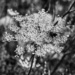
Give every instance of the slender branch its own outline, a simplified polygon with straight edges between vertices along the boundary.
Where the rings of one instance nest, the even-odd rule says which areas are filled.
[[[32,61],[31,59],[31,65],[30,69],[28,73],[28,75],[30,75],[32,68],[35,56],[35,52],[37,49],[36,50],[37,46],[36,43],[34,46],[35,48],[33,53],[31,57]],[[34,44],[34,43],[35,42],[31,43]]]
[[[49,12],[50,11],[51,3],[50,5],[51,0],[48,0],[49,5],[48,6],[48,10],[45,12]]]
[[[55,75],[54,74],[58,68],[64,60],[66,56],[71,54],[75,54],[75,51],[71,51],[73,52],[67,52],[63,55],[61,59],[54,68],[54,69],[51,74],[51,75]]]
[[[68,13],[69,15],[70,11],[74,5],[75,4],[75,0],[73,0],[70,5],[68,10],[67,10],[62,16],[63,19]]]
[[[58,21],[56,21],[53,26],[57,25],[58,23]]]
[[[32,57],[31,65],[30,69],[28,73],[28,75],[30,75],[32,68],[34,60],[35,54],[33,54]]]
[[[74,12],[75,10],[70,11],[75,3],[75,1],[73,0],[70,5],[69,9],[60,17],[64,18],[67,14]],[[57,20],[54,24],[54,26],[58,24],[58,22]]]
[[[64,54],[61,59],[54,68],[52,72],[51,71],[51,75],[55,75],[54,74],[60,65],[63,61],[66,55]]]

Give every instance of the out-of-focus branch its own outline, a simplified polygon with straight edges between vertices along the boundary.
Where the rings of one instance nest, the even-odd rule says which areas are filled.
[[[75,0],[73,0],[70,5],[68,9],[62,16],[63,19],[68,13],[69,15],[70,11],[74,5],[75,4]]]
[[[30,75],[32,68],[34,60],[35,54],[33,54],[31,58],[32,58],[31,62],[31,66],[29,71],[28,74],[29,75]]]
[[[55,75],[54,74],[58,68],[62,63],[67,55],[75,54],[75,51],[67,51],[69,52],[65,52],[61,59],[54,68],[52,72],[51,71],[51,75]],[[70,48],[66,49],[69,50],[69,49]]]
[[[51,71],[51,75],[55,75],[54,74],[60,65],[63,61],[66,56],[65,54],[64,54],[61,59],[54,68],[52,72]]]
[[[74,12],[75,10],[70,11],[75,3],[75,1],[73,0],[69,7],[69,9],[60,17],[64,18],[67,14]],[[54,24],[54,26],[58,24],[58,22],[57,20]]]
[[[49,3],[47,12],[51,11],[50,10],[51,4],[50,5],[51,0],[48,0],[48,5]]]

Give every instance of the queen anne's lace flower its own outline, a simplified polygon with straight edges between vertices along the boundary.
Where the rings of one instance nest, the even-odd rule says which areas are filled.
[[[9,29],[14,32],[15,32],[14,38],[16,42],[17,40],[19,44],[18,45],[16,49],[17,50],[15,50],[18,55],[23,55],[25,49],[23,48],[27,47],[26,49],[28,53],[32,53],[31,54],[35,52],[35,54],[36,56],[45,57],[46,57],[47,53],[49,55],[55,53],[53,52],[57,53],[60,53],[64,47],[60,47],[60,45],[59,47],[60,43],[65,43],[71,32],[70,31],[66,32],[63,31],[66,30],[69,28],[66,24],[65,26],[66,22],[66,20],[65,19],[61,17],[56,17],[55,15],[55,19],[53,22],[53,18],[52,15],[47,13],[47,12],[44,11],[44,9],[38,12],[39,13],[34,13],[30,15],[26,15],[24,16],[20,15],[16,12],[13,12],[12,10],[12,14],[9,10],[9,13],[13,18],[14,19],[20,23],[20,27],[16,27],[18,26],[14,24],[14,23],[9,26],[8,25],[8,29]],[[22,66],[29,67],[30,65],[27,60],[23,61],[22,60],[21,58],[19,61],[22,65]],[[12,36],[8,34],[6,35],[5,33],[5,39],[8,41],[13,40],[13,36]],[[24,47],[24,43],[25,44],[30,41],[34,42],[39,46],[36,46],[36,51],[35,51],[35,47],[34,44],[30,43],[33,45],[29,45],[29,44]],[[53,32],[52,35],[49,35],[49,32]],[[54,27],[55,22],[57,22],[58,20],[58,22]],[[55,37],[53,34],[54,32],[56,35]],[[21,45],[22,43],[23,41],[23,46]],[[64,35],[59,34],[61,33]],[[14,14],[16,15],[13,15]]]

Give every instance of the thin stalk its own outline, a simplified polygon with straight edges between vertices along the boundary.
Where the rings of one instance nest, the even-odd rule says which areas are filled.
[[[75,0],[73,0],[70,5],[68,10],[67,10],[62,16],[63,19],[68,13],[69,15],[70,11],[74,5],[75,4]]]
[[[51,71],[51,75],[55,75],[54,74],[60,65],[63,61],[66,56],[65,54],[64,54],[61,59],[54,68],[52,72]]]
[[[51,1],[52,0],[48,0],[49,5],[48,6],[48,10],[45,12],[49,12],[50,11],[51,3],[50,5]]]
[[[34,60],[35,54],[32,56],[31,64],[30,71],[29,69],[28,75],[30,75],[32,68]]]
[[[75,1],[73,0],[70,5],[69,9],[60,17],[64,18],[67,14],[74,12],[75,10],[69,11],[71,10],[75,3]],[[54,24],[54,26],[58,24],[58,22],[57,20]]]

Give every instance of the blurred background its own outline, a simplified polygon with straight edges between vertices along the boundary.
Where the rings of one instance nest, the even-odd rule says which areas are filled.
[[[56,10],[56,14],[60,14],[64,13],[67,9],[72,0],[0,0],[0,17],[7,15],[7,9],[11,8],[18,11],[20,14],[25,15],[26,13],[30,13],[29,14],[34,12],[38,12],[39,9],[40,11],[43,7],[45,10],[49,10],[48,9],[50,5],[51,10],[50,8],[51,13],[54,8]]]
[[[33,12],[37,12],[42,9],[45,9],[45,11],[49,11],[48,13],[52,14],[54,13],[56,15],[60,15],[60,16],[64,14],[67,11],[70,4],[72,0],[0,0],[0,20],[8,15],[7,10],[8,9],[13,8],[11,9],[16,10],[22,15],[35,13]],[[10,41],[12,42],[3,43],[2,40],[3,33],[5,30],[3,26],[1,24],[0,26],[0,75],[27,75],[27,71],[22,67],[18,64],[17,59],[14,58],[15,53],[14,51],[16,47],[17,43],[18,42],[14,42]],[[61,61],[59,60],[61,59],[52,59],[48,60],[50,64],[52,69],[55,67],[58,62],[60,62],[60,66],[59,67],[55,73],[54,75],[75,75],[75,55],[73,51],[74,51],[75,47],[74,48],[75,44],[74,34],[72,35],[66,43],[65,48],[63,53],[67,50],[68,50],[72,53],[68,55],[67,54],[66,58]],[[40,67],[38,68],[34,70],[33,69],[31,75],[41,75],[40,71],[42,71],[42,68]],[[73,20],[72,21],[73,25],[74,23],[75,16],[73,15],[72,14],[69,18],[69,20]],[[72,8],[75,9],[75,7]],[[39,62],[41,62],[43,64],[40,60]],[[72,16],[72,19],[71,18]]]

